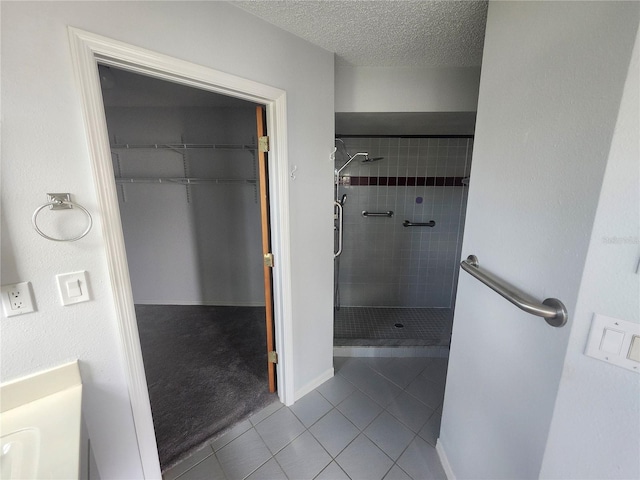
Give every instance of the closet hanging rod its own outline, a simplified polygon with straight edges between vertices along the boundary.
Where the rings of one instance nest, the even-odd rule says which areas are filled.
[[[178,143],[156,144],[130,144],[113,144],[109,147],[112,149],[174,149],[172,150],[181,149],[208,149],[231,150],[243,150],[254,151],[258,148],[254,145],[240,144],[200,144]]]
[[[173,177],[151,177],[147,178],[139,177],[136,178],[126,177],[115,178],[116,184],[136,184],[140,183],[155,184],[174,184],[185,185],[208,184],[246,184],[255,185],[258,181],[254,179],[227,179],[195,178]]]

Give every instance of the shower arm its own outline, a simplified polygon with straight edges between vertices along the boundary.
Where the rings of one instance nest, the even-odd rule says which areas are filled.
[[[336,138],[336,142],[337,141],[341,142],[344,148],[344,153],[347,155],[348,159],[347,161],[342,167],[334,169],[334,177],[335,191],[336,195],[335,202],[339,202],[338,195],[338,189],[340,181],[340,174],[353,160],[359,156],[364,156],[365,160],[369,158],[368,152],[359,152],[351,156],[346,149],[346,145],[342,139]],[[335,159],[335,154],[337,150],[337,146],[334,150],[334,161]],[[339,206],[342,208],[342,205]]]
[[[352,156],[347,153],[349,157],[348,161],[341,167],[339,169],[335,169],[335,173],[336,179],[338,179],[340,174],[353,160],[359,156],[364,156],[366,160],[367,157],[368,159],[368,153],[366,152],[358,152]]]

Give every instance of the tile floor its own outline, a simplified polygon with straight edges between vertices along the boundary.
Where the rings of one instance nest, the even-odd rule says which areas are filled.
[[[375,358],[335,357],[336,375],[288,408],[277,402],[254,415],[165,473],[164,480],[229,480],[242,479],[299,480],[306,479],[329,480],[401,480],[447,479],[434,447],[439,433],[447,363],[444,358]]]

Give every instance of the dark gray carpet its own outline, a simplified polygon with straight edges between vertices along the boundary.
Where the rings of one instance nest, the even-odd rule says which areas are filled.
[[[207,442],[278,398],[268,392],[264,307],[232,307],[155,305],[136,305],[136,312],[160,461],[163,470],[172,466]]]

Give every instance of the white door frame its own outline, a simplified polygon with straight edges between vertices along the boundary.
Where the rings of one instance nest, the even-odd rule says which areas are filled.
[[[287,148],[286,92],[282,90],[74,28],[69,26],[69,36],[75,73],[82,98],[82,105],[98,205],[98,216],[101,220],[114,304],[138,445],[145,478],[160,478],[160,468],[135,313],[114,175],[97,63],[113,66],[149,76],[266,105],[267,119],[270,139],[269,174],[272,247],[276,261],[273,271],[275,336],[279,362],[277,366],[277,389],[280,400],[287,405],[294,403],[291,275],[289,221],[289,184]]]

